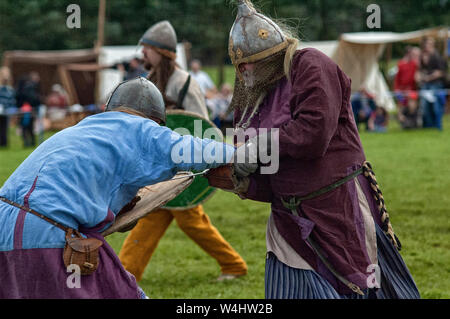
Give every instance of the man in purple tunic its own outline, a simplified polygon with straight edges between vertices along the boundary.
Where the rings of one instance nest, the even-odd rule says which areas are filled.
[[[234,191],[244,198],[271,203],[272,212],[268,220],[266,237],[267,251],[265,284],[266,298],[419,298],[419,294],[412,278],[399,253],[400,243],[394,233],[372,170],[365,157],[350,105],[351,81],[331,59],[315,49],[296,50],[298,41],[267,17],[257,12],[249,1],[239,1],[237,17],[230,33],[229,53],[236,70],[235,92],[231,105],[235,111],[235,133],[250,137],[245,146],[261,164],[261,155],[270,150],[272,161],[278,155],[278,172],[266,174],[262,165],[259,170],[234,168]]]

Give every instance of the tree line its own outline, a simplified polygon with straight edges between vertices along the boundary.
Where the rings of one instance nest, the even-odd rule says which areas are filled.
[[[450,19],[450,0],[301,0],[254,0],[255,5],[268,15],[282,20],[291,27],[300,38],[307,41],[336,40],[342,32],[385,31],[404,32],[447,24]],[[227,61],[227,51],[228,35],[236,14],[236,0],[106,0],[105,45],[135,45],[146,29],[156,22],[167,19],[174,25],[179,41],[189,41],[192,45],[192,55],[203,60],[208,64],[222,64]],[[0,0],[0,54],[6,50],[53,50],[93,48],[97,35],[98,1],[86,0]],[[368,15],[367,6],[375,2],[381,9],[381,29],[372,30],[368,28],[366,22]],[[81,11],[81,29],[69,29],[66,24],[68,14],[65,9],[72,3],[78,4]]]

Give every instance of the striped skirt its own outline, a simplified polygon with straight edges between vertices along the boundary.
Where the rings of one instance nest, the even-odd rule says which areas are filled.
[[[293,268],[286,265],[279,261],[274,254],[270,253],[266,259],[265,278],[265,295],[266,299],[367,299],[371,298],[384,299],[416,299],[420,298],[419,292],[409,271],[397,249],[393,246],[389,239],[377,224],[376,226],[377,246],[377,251],[378,261],[381,273],[381,288],[375,291],[366,288],[364,297],[355,293],[348,295],[339,295],[328,281],[312,270],[306,270]]]

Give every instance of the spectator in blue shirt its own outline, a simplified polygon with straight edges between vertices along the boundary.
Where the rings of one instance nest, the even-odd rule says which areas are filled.
[[[8,143],[8,115],[12,109],[16,108],[16,104],[15,93],[14,89],[10,85],[11,81],[10,70],[6,67],[2,67],[0,70],[0,147],[6,147]]]

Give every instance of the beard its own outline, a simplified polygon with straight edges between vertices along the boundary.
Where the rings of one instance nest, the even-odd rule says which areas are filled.
[[[254,70],[245,70],[242,74],[243,79],[245,87],[250,88],[251,88],[255,85],[256,79],[255,73]]]

